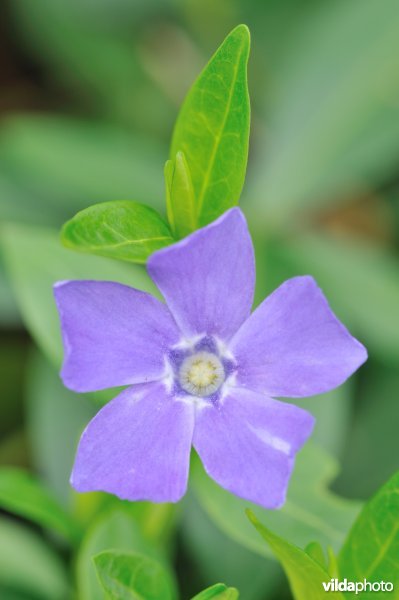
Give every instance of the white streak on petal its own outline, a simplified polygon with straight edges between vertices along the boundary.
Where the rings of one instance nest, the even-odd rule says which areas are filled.
[[[260,428],[249,426],[249,429],[263,442],[277,450],[289,456],[291,455],[292,449],[290,444],[284,440],[278,437],[271,435],[267,430]]]

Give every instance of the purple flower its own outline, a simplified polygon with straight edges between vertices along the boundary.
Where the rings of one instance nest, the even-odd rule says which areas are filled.
[[[335,317],[312,276],[296,277],[285,282],[250,315],[253,298],[255,274],[253,247],[244,216],[239,209],[233,208],[213,223],[175,244],[153,254],[148,262],[148,272],[164,296],[166,305],[144,292],[116,283],[101,281],[66,281],[55,284],[55,295],[61,320],[65,357],[61,375],[65,385],[76,392],[88,392],[115,386],[129,386],[99,412],[86,428],[81,438],[71,478],[72,485],[80,492],[103,490],[128,500],[177,501],[185,494],[188,479],[190,448],[193,443],[210,477],[235,494],[268,508],[277,508],[283,504],[296,453],[312,432],[314,419],[307,411],[272,397],[303,397],[328,391],[344,382],[367,358],[366,350]]]

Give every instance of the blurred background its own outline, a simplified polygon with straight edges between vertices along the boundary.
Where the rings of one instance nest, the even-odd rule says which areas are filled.
[[[77,594],[84,600],[103,597],[92,577],[90,555],[111,545],[164,548],[175,569],[183,599],[218,580],[239,587],[243,600],[280,600],[291,598],[279,567],[231,537],[211,518],[195,494],[189,494],[182,508],[135,506],[131,537],[120,514],[104,525],[104,499],[101,495],[76,496],[69,488],[68,477],[80,431],[99,406],[62,388],[57,373],[62,356],[57,320],[50,293],[54,280],[82,275],[131,281],[145,277],[139,269],[67,251],[58,243],[58,227],[82,208],[99,201],[130,199],[150,204],[164,213],[163,167],[176,114],[188,88],[227,33],[239,22],[247,23],[253,36],[248,78],[253,112],[249,166],[241,206],[248,218],[257,249],[257,302],[290,275],[313,273],[338,316],[369,349],[369,361],[354,378],[335,393],[301,403],[319,418],[315,439],[341,464],[331,488],[345,498],[366,499],[399,467],[399,268],[399,3],[395,0],[302,0],[54,0],[0,0],[0,465],[28,468],[85,527],[91,527],[92,534],[74,551],[56,536],[4,510],[0,516],[0,597],[5,600],[60,600]]]

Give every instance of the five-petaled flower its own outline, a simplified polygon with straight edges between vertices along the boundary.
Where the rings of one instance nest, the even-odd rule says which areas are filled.
[[[321,291],[311,276],[296,277],[285,282],[251,314],[255,275],[253,248],[244,215],[235,207],[214,222],[177,243],[154,253],[148,261],[148,272],[162,293],[166,304],[146,293],[117,283],[101,281],[66,281],[55,284],[55,295],[61,320],[65,354],[62,377],[66,386],[77,392],[88,392],[116,386],[129,386],[102,409],[88,425],[81,438],[71,478],[72,485],[80,492],[102,490],[130,500],[178,501],[186,491],[191,444],[196,449],[208,474],[218,483],[235,494],[268,508],[277,508],[283,504],[296,453],[312,432],[314,418],[305,410],[273,397],[303,397],[328,391],[343,383],[367,358],[366,350],[335,317]]]

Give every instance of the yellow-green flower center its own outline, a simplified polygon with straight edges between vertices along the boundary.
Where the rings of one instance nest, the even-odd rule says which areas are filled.
[[[193,355],[187,357],[183,362],[180,368],[179,375],[180,386],[189,394],[202,397],[211,395],[219,389],[225,378],[225,372],[222,364],[219,358],[214,354],[204,351],[200,351]]]

